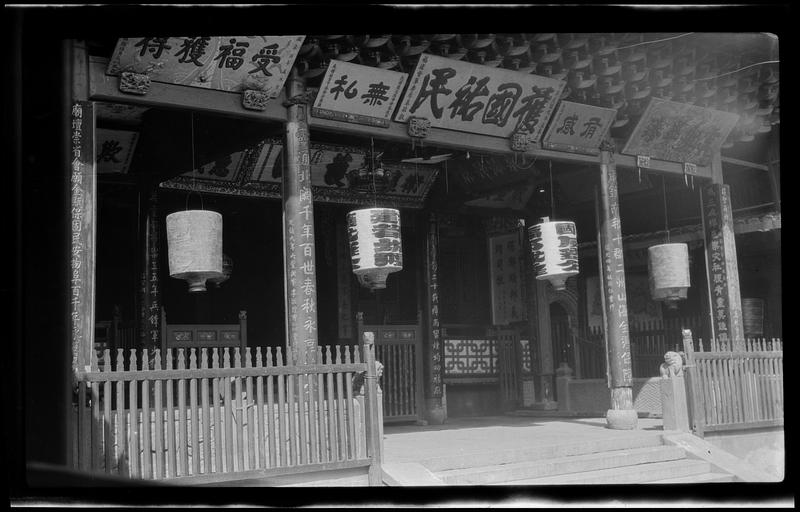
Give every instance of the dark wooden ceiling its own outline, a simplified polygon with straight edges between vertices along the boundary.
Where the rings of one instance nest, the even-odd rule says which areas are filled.
[[[308,35],[297,57],[296,66],[311,88],[319,85],[331,60],[338,60],[410,73],[423,53],[561,79],[568,82],[561,99],[617,109],[618,113],[610,135],[618,139],[626,139],[652,96],[737,113],[741,119],[722,149],[748,154],[754,141],[762,139],[779,121],[779,81],[778,64],[759,64],[778,60],[778,42],[776,37],[765,33],[516,33],[512,34],[382,34]],[[91,52],[108,57],[112,54],[114,41],[103,40],[90,43]]]

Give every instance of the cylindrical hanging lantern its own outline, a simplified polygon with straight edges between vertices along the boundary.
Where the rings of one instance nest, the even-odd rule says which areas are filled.
[[[167,216],[166,220],[169,268],[171,277],[188,281],[190,292],[199,292],[206,291],[206,280],[223,277],[222,246],[222,217],[220,213],[203,210],[187,210],[173,213]]]
[[[223,253],[222,257],[223,261],[222,266],[222,270],[223,276],[218,278],[209,278],[208,281],[213,283],[218,286],[219,286],[226,281],[231,277],[233,268],[233,264],[232,260],[228,255]]]
[[[550,221],[548,217],[543,217],[541,223],[529,227],[528,232],[532,253],[532,261],[534,274],[538,280],[549,280],[556,290],[565,290],[567,278],[578,274],[579,270],[576,228],[574,222],[564,221]]]
[[[652,298],[658,301],[663,301],[671,309],[677,308],[677,301],[686,299],[690,281],[688,245],[683,243],[672,243],[652,246],[648,249],[648,265],[650,289]]]
[[[743,328],[745,336],[749,336],[760,337],[764,335],[764,300],[759,298],[742,298],[741,300],[743,319]]]
[[[362,286],[372,289],[386,289],[386,280],[389,274],[402,270],[402,248],[400,232],[400,214],[398,210],[385,208],[369,208],[350,212],[347,216],[348,239],[350,247],[351,261],[353,270]]]

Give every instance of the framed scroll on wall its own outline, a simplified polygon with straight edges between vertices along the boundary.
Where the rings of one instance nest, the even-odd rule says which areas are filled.
[[[524,294],[523,290],[525,275],[523,271],[523,247],[519,230],[511,233],[492,236],[488,238],[490,284],[492,307],[492,325],[506,325],[525,320]]]

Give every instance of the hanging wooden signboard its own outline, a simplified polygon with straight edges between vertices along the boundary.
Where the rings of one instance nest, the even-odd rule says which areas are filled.
[[[525,209],[535,187],[534,183],[519,183],[502,188],[490,194],[464,202],[465,206],[502,209],[521,210]]]
[[[543,138],[542,145],[546,148],[577,153],[599,154],[599,147],[608,130],[616,117],[616,110],[589,105],[565,101],[561,101]]]
[[[310,143],[311,181],[314,201],[355,205],[374,206],[377,201],[381,206],[400,208],[421,208],[439,172],[437,166],[396,163],[383,163],[382,168],[392,177],[384,182],[377,193],[372,191],[370,179],[364,183],[355,180],[370,167],[367,152],[362,148]],[[250,149],[232,154],[191,173],[186,173],[162,183],[160,187],[187,190],[196,189],[204,192],[251,197],[281,198],[281,178],[284,167],[283,153],[284,147],[282,139],[269,139]]]
[[[650,102],[621,153],[631,155],[646,155],[656,159],[683,163],[687,162],[703,166],[710,165],[712,155],[719,151],[722,144],[736,124],[739,118],[737,114],[652,97]]]
[[[96,160],[98,173],[127,173],[132,159],[138,138],[138,133],[133,131],[101,129],[96,129],[96,141],[97,151]]]
[[[545,77],[424,54],[420,58],[412,75],[401,105],[395,117],[396,122],[407,122],[410,117],[421,117],[429,119],[432,127],[503,137],[508,138],[514,131],[527,130],[530,142],[537,142],[553,111],[566,82]]]
[[[294,62],[305,36],[223,36],[219,37],[178,37],[160,38],[144,37],[119,39],[109,62],[107,74],[116,75],[126,71],[148,75],[152,81],[227,91],[241,91],[245,82],[252,88],[257,88],[268,93],[270,97],[277,97]]]
[[[388,128],[391,117],[407,79],[407,74],[378,68],[348,63],[343,61],[331,60],[311,111],[311,116]]]

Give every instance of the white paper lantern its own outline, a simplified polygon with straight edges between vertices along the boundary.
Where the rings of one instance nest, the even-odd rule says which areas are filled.
[[[566,279],[579,273],[577,239],[575,223],[567,221],[550,221],[548,217],[543,217],[542,222],[529,228],[528,233],[531,246],[533,270],[537,280],[549,280],[556,290],[564,290],[566,286]]]
[[[223,276],[216,278],[209,278],[207,281],[219,286],[230,278],[232,274],[233,266],[233,261],[228,255],[223,253],[222,257],[223,259],[222,268]]]
[[[348,238],[350,247],[351,261],[353,270],[362,286],[372,289],[386,289],[386,280],[389,274],[402,270],[402,248],[400,232],[400,214],[398,210],[385,208],[370,208],[350,212],[347,217]]]
[[[745,336],[754,336],[759,337],[764,335],[764,300],[759,298],[742,298],[741,300],[743,319],[743,327]]]
[[[671,309],[677,308],[677,302],[686,299],[690,281],[688,246],[682,243],[672,243],[652,246],[648,249],[648,266],[651,295],[654,300],[663,301]]]
[[[222,217],[220,213],[204,210],[187,210],[173,213],[167,216],[166,221],[170,277],[186,280],[189,285],[189,292],[197,292],[206,291],[206,279],[219,279],[224,276],[222,262]]]

